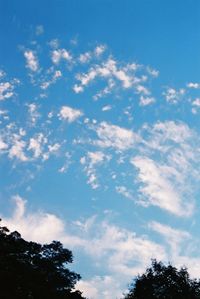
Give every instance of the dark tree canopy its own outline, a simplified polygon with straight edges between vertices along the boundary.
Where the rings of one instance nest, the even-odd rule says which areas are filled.
[[[83,298],[80,291],[74,291],[74,287],[76,283],[80,278],[80,275],[73,272],[67,268],[67,264],[72,262],[72,252],[64,248],[60,242],[54,241],[49,244],[43,245],[33,242],[25,241],[18,232],[9,233],[9,230],[5,227],[0,226],[0,298],[3,299],[67,299],[66,298],[79,299]]]
[[[125,297],[125,299],[200,299],[200,282],[195,279],[190,279],[189,275],[186,268],[182,268],[179,270],[171,265],[170,264],[166,266],[162,263],[152,259],[152,265],[146,271],[143,275],[139,275],[131,286],[129,292]]]

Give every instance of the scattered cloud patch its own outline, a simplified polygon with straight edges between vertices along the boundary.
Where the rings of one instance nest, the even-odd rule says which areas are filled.
[[[107,122],[101,122],[97,128],[96,130],[97,136],[100,138],[95,143],[101,147],[112,147],[120,151],[127,150],[133,147],[140,139],[138,135],[132,131],[112,124],[108,124]]]
[[[195,83],[191,82],[187,84],[187,87],[190,88],[195,89],[199,89],[200,88],[200,84],[199,83]]]
[[[33,152],[33,157],[37,159],[38,158],[42,155],[43,151],[43,146],[48,142],[47,138],[42,134],[44,133],[40,133],[35,136],[36,137],[30,138],[29,142],[28,149],[29,150]],[[45,157],[44,155],[43,157]]]
[[[140,99],[140,104],[141,106],[145,106],[155,103],[155,98],[154,97],[150,97],[146,96],[148,97],[141,96]]]
[[[13,90],[14,86],[9,82],[1,82],[0,85],[0,101],[7,99],[13,96]]]
[[[97,189],[99,186],[97,174],[97,166],[101,165],[101,164],[106,162],[110,160],[112,158],[108,155],[107,155],[100,151],[96,151],[98,152],[89,152],[88,151],[87,156],[85,156],[80,159],[80,163],[84,166],[84,171],[85,171],[88,178],[87,182],[90,186],[91,184],[92,189]]]
[[[26,142],[22,140],[20,135],[15,134],[11,137],[13,137],[12,144],[9,150],[9,152],[8,157],[12,159],[14,158],[18,159],[23,162],[24,162],[28,161],[28,157],[26,155],[24,151],[26,147]]]
[[[40,113],[38,111],[39,108],[37,104],[33,103],[29,103],[31,104],[27,104],[29,116],[29,120],[32,125],[35,126],[38,119],[39,119],[40,115]]]
[[[164,97],[165,96],[166,101],[172,104],[176,104],[182,99],[185,94],[185,89],[181,88],[182,89],[177,90],[173,88],[169,88],[164,92],[163,93]]]
[[[132,200],[133,198],[133,196],[129,190],[124,186],[116,186],[116,189],[117,193],[118,193],[127,198]]]
[[[103,112],[108,111],[112,109],[112,106],[111,105],[107,105],[103,107],[102,110]]]
[[[4,101],[5,100],[13,97],[15,93],[14,92],[15,87],[21,82],[17,79],[16,78],[11,80],[5,80],[6,74],[4,71],[0,70],[0,101]]]
[[[56,72],[55,70],[52,76],[49,80],[42,82],[40,86],[42,88],[40,89],[46,90],[50,85],[55,84],[58,79],[62,77],[62,72],[60,70],[56,70]]]
[[[35,51],[27,50],[24,52],[24,56],[26,60],[26,67],[32,71],[33,72],[34,72],[38,71],[39,67],[39,63],[35,53],[33,52]]]
[[[65,49],[57,49],[53,51],[52,50],[51,59],[52,57],[52,62],[55,64],[59,64],[61,60],[66,60],[64,61],[70,62],[72,61],[72,57],[70,53]]]
[[[91,60],[92,56],[90,52],[87,52],[83,54],[80,54],[79,59],[80,62],[83,63],[87,63]]]
[[[104,45],[100,45],[96,47],[94,51],[94,52],[97,57],[101,56],[105,51],[106,50],[106,46]]]
[[[72,108],[68,106],[62,106],[60,110],[59,117],[60,115],[60,119],[65,120],[70,123],[74,122],[76,120],[83,115],[83,112],[80,110]]]

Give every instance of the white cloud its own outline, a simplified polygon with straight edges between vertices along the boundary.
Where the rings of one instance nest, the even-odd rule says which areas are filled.
[[[29,103],[31,104],[27,104],[29,116],[29,119],[32,125],[35,126],[35,125],[37,121],[40,116],[40,115],[38,111],[38,107],[39,109],[38,105],[37,105],[34,103]]]
[[[56,70],[54,73],[53,79],[54,78],[55,79],[61,77],[62,75],[61,71],[60,70]]]
[[[103,153],[98,151],[99,152],[88,152],[88,154],[87,155],[90,161],[91,165],[93,165],[101,163],[103,161],[104,161],[105,158],[109,158]]]
[[[108,111],[112,109],[112,106],[111,105],[107,105],[103,107],[102,110],[103,112]]]
[[[131,161],[138,171],[137,176],[138,182],[140,183],[139,187],[135,185],[134,186],[139,192],[139,203],[145,206],[154,205],[175,215],[180,216],[189,216],[193,213],[195,205],[195,195],[197,191],[200,170],[197,162],[200,158],[199,147],[199,139],[197,134],[184,123],[171,121],[164,122],[158,122],[151,126],[145,124],[140,132],[141,143],[138,144],[136,155]],[[188,172],[191,175],[188,177]]]
[[[59,115],[61,119],[68,121],[69,123],[73,122],[77,119],[83,115],[83,112],[80,110],[72,108],[68,106],[62,106],[60,110],[60,111]]]
[[[106,46],[104,45],[100,45],[96,47],[94,51],[95,55],[98,57],[104,53],[106,49]]]
[[[164,97],[165,96],[166,101],[173,104],[177,104],[184,95],[185,93],[185,89],[181,88],[182,89],[177,90],[173,88],[169,88],[164,92],[163,93]]]
[[[85,296],[89,299],[102,299],[102,298],[106,299],[117,298],[121,298],[122,294],[122,288],[121,290],[120,280],[119,280],[108,275],[104,276],[96,276],[93,278],[89,280],[80,280],[77,285],[77,289],[81,290],[83,292],[83,296]]]
[[[87,63],[91,60],[92,56],[90,52],[87,52],[83,54],[80,54],[79,59],[80,62],[83,63]]]
[[[92,81],[94,80],[97,75],[97,73],[95,69],[91,68],[89,72],[86,74],[77,74],[76,79],[77,77],[78,82],[79,80],[80,82],[82,86],[82,87],[87,85]]]
[[[120,127],[115,125],[109,124],[106,122],[101,122],[99,126],[97,127],[96,132],[99,138],[95,143],[101,147],[111,147],[115,148],[119,150],[127,150],[131,148],[140,140],[139,136],[130,130],[123,128]]]
[[[72,61],[72,57],[70,53],[65,49],[57,49],[53,51],[52,50],[52,55],[51,57],[54,64],[59,64],[59,63],[62,59],[68,62],[71,62]]]
[[[26,146],[26,142],[22,140],[20,135],[15,134],[11,137],[13,138],[12,145],[9,150],[9,154],[8,155],[10,159],[16,158],[22,161],[23,162],[28,161],[28,159],[24,152],[24,150]]]
[[[140,103],[138,103],[142,106],[145,106],[155,103],[155,98],[151,97],[147,97],[141,96],[140,99]]]
[[[8,148],[8,144],[7,144],[3,141],[1,137],[0,138],[0,152],[1,152],[7,149]]]
[[[42,155],[43,151],[43,147],[47,142],[47,138],[42,134],[44,133],[39,133],[34,137],[30,138],[29,143],[28,150],[34,151],[33,152],[33,154],[34,158],[38,158]]]
[[[56,144],[50,145],[48,147],[50,153],[55,152],[57,152],[60,148],[61,145],[58,143],[54,143]]]
[[[71,163],[71,154],[68,152],[66,152],[65,155],[65,160],[64,165],[59,168],[58,171],[58,172],[63,173],[65,173],[68,169]]]
[[[189,88],[198,89],[200,88],[200,84],[199,83],[195,83],[191,82],[187,84],[188,89]]]
[[[200,98],[196,98],[192,103],[193,106],[200,107]]]
[[[194,138],[194,132],[189,128],[187,124],[180,122],[170,121],[167,121],[163,122],[156,122],[153,126],[149,127],[143,127],[146,129],[150,132],[150,136],[148,141],[144,141],[146,145],[155,149],[164,150],[169,147],[168,141],[169,142],[175,142],[173,143],[180,145],[184,145],[186,141],[187,143],[193,136]]]
[[[178,267],[186,266],[191,276],[195,278],[199,276],[200,259],[198,255],[199,251],[199,242],[188,232],[187,231],[173,228],[167,225],[165,225],[155,221],[149,223],[149,228],[158,233],[164,238],[165,242],[169,244],[170,248],[166,249],[168,253],[170,262],[175,266]],[[192,254],[194,256],[191,256],[191,252]]]
[[[0,85],[0,101],[5,100],[12,97],[14,95],[13,88],[14,90],[14,85],[10,82],[1,82]]]
[[[110,58],[103,66],[104,67],[99,68],[98,71],[101,76],[113,75],[114,77],[120,81],[121,81],[123,87],[125,88],[129,88],[131,87],[133,83],[133,79],[124,68],[119,69],[118,70],[117,65],[116,61]]]
[[[116,186],[116,189],[117,193],[118,193],[129,199],[133,199],[133,196],[129,190],[124,186]]]
[[[145,85],[138,84],[136,87],[136,92],[139,94],[143,94],[147,96],[151,94],[150,93],[149,89],[144,86]],[[149,99],[151,98],[149,97],[148,97]]]
[[[87,156],[81,158],[80,161],[81,164],[84,165],[84,171],[85,171],[88,178],[88,179],[87,183],[90,184],[93,189],[97,189],[99,186],[97,175],[97,171],[96,167],[110,160],[112,158],[108,155],[107,155],[100,151],[95,151],[97,152],[89,152],[88,151]]]
[[[50,85],[55,84],[58,79],[58,78],[62,77],[62,72],[60,70],[56,70],[53,75],[52,78],[49,79],[49,80],[42,82],[40,86],[42,88],[40,89],[46,90]]]
[[[126,290],[128,281],[143,271],[148,264],[151,258],[156,256],[159,260],[167,258],[163,248],[155,243],[154,243],[143,237],[138,237],[133,233],[125,229],[121,229],[116,226],[111,225],[107,223],[102,223],[95,234],[95,238],[90,240],[89,246],[85,250],[94,256],[96,263],[103,264],[106,262],[110,275],[101,276],[97,276],[89,280],[83,280],[78,283],[77,287],[83,290],[83,295],[87,296],[90,299],[98,299],[105,298],[110,299],[114,297],[121,298],[123,292]]]
[[[46,242],[50,242],[54,240],[58,240],[62,235],[64,231],[64,224],[59,218],[52,214],[41,212],[30,213],[26,212],[26,201],[17,194],[13,199],[16,205],[15,209],[12,216],[3,218],[3,224],[8,227],[11,231],[16,230],[21,233],[22,237],[28,240],[44,243]]]
[[[83,90],[84,90],[82,86],[75,84],[73,87],[74,92],[78,94],[79,93],[83,92]]]
[[[187,202],[183,202],[180,192],[176,187],[174,180],[176,172],[173,167],[169,167],[165,165],[160,165],[151,159],[146,157],[137,156],[130,161],[139,171],[138,176],[138,181],[142,184],[139,190],[143,196],[143,197],[140,203],[144,205],[152,205],[157,206],[177,216],[190,216],[193,211],[193,207],[192,203]]]
[[[199,271],[200,267],[200,258],[198,257],[179,256],[176,258],[174,258],[173,263],[175,265],[178,267],[182,267],[183,265],[187,267],[188,269],[189,274],[190,272],[191,277],[195,278],[199,277],[200,273]]]
[[[155,221],[153,221],[148,224],[149,228],[160,234],[165,238],[166,242],[170,245],[171,249],[171,255],[172,253],[174,257],[180,254],[181,246],[180,246],[182,242],[186,242],[187,243],[191,239],[191,235],[186,231],[181,230],[173,228],[167,225],[165,225]]]
[[[38,71],[39,67],[38,59],[37,58],[34,52],[30,50],[26,50],[24,53],[24,56],[26,60],[26,67],[30,69],[30,70],[34,72]]]
[[[158,77],[159,75],[159,71],[154,69],[150,67],[147,67],[147,71],[150,75],[154,77]]]
[[[104,81],[106,86],[101,90],[97,91],[96,95],[94,95],[94,99],[96,99],[106,95],[112,91],[115,86],[118,90],[119,88],[128,89],[133,88],[135,92],[147,95],[151,92],[144,86],[140,83],[147,81],[148,77],[144,75],[137,77],[135,73],[141,67],[135,63],[122,65],[122,64],[111,57],[108,57],[108,59],[99,64],[95,64],[90,67],[87,72],[77,74],[76,79],[78,80],[78,84],[75,84],[73,88],[75,90],[82,87],[81,91],[85,90],[85,87],[92,83],[94,80],[99,79]]]
[[[70,234],[69,228],[66,232],[64,221],[60,218],[53,214],[41,211],[29,212],[27,209],[27,201],[18,195],[14,195],[13,200],[15,205],[13,213],[10,217],[1,217],[3,225],[7,226],[10,231],[17,230],[26,240],[33,241],[41,243],[48,243],[54,240],[58,240],[62,242],[66,246],[70,249],[75,247],[84,246],[85,242],[83,238],[78,236],[79,235],[75,236],[74,233]]]
[[[108,78],[107,86],[95,94],[93,97],[94,100],[97,100],[111,93],[115,86],[116,87],[117,85],[113,79],[111,77],[109,80]]]
[[[96,261],[103,259],[107,261],[107,266],[110,271],[118,275],[123,274],[124,276],[131,277],[140,273],[149,262],[151,258],[156,257],[159,259],[165,259],[166,255],[165,251],[163,247],[153,242],[142,236],[136,236],[135,233],[125,229],[120,228],[107,222],[103,222],[98,228],[93,239],[90,239],[90,245],[85,250],[96,259]]]

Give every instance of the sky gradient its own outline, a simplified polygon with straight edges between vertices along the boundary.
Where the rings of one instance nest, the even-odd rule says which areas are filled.
[[[25,239],[41,242],[59,240],[74,253],[73,269],[82,275],[82,279],[77,285],[89,299],[119,299],[134,276],[143,271],[153,257],[166,262],[170,261],[178,267],[186,265],[192,277],[200,277],[199,197],[200,191],[200,129],[199,125],[200,109],[200,2],[193,0],[178,1],[142,0],[85,0],[54,0],[32,1],[0,0],[0,176],[0,214],[4,223],[12,230],[18,230]]]

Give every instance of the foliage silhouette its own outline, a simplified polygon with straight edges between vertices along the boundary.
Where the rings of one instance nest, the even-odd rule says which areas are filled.
[[[25,241],[18,232],[11,232],[5,227],[0,226],[0,299],[67,299],[83,299],[80,291],[74,291],[74,287],[77,281],[81,278],[80,275],[71,271],[66,267],[68,263],[72,263],[72,252],[64,248],[60,242],[54,240],[52,243],[43,245],[33,242]]]
[[[150,266],[143,275],[139,275],[131,285],[129,292],[125,297],[125,299],[200,299],[200,282],[195,279],[190,278],[186,268],[182,268],[178,270],[170,264],[166,266],[161,262],[157,262],[156,260],[152,260],[151,268]]]

